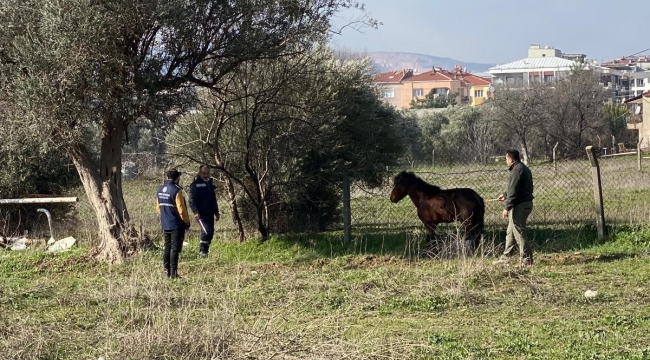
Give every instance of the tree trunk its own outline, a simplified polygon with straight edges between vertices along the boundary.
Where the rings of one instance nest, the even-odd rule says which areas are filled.
[[[524,164],[528,165],[529,156],[528,151],[527,144],[524,138],[521,141],[522,155],[522,159],[521,159]]]
[[[236,195],[234,185],[230,178],[226,176],[226,180],[227,190],[229,198],[229,202],[232,214],[232,218],[233,222],[237,227],[239,238],[240,243],[245,241],[245,234],[238,207],[236,199]]]
[[[94,254],[97,259],[113,263],[120,263],[126,257],[140,249],[153,247],[150,239],[146,237],[138,237],[138,233],[130,223],[130,218],[125,204],[122,190],[121,167],[121,149],[123,133],[123,128],[111,127],[102,131],[101,140],[101,153],[99,169],[91,159],[86,149],[81,146],[70,149],[68,153],[72,160],[78,172],[88,198],[96,213],[98,226],[98,232],[100,243]]]
[[[236,194],[233,182],[226,172],[224,172],[224,175],[226,182],[227,191],[229,199],[229,203],[232,215],[232,222],[236,225],[239,237],[240,242],[245,242],[245,233],[236,199]],[[215,155],[214,157],[217,165],[225,169],[225,164],[222,159],[221,154],[217,146],[215,146]]]
[[[260,203],[257,207],[258,230],[261,236],[261,241],[263,242],[267,240],[268,240],[269,233],[268,235],[268,229],[265,223],[264,222],[264,207],[262,203]]]

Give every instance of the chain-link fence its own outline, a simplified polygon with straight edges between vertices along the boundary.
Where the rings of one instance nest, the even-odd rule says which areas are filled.
[[[122,170],[123,179],[127,180],[150,179],[161,178],[161,174],[168,168],[171,162],[166,155],[153,152],[143,152],[139,153],[123,153]]]
[[[650,224],[650,157],[646,154],[641,160],[641,171],[638,170],[638,159],[636,155],[604,157],[599,158],[601,172],[603,199],[606,223],[627,225]],[[592,199],[589,203],[593,207],[593,194]]]
[[[159,180],[150,180],[140,179],[123,181],[124,198],[133,225],[140,231],[144,231],[155,239],[162,236],[159,217],[155,208],[155,191],[162,182],[162,175],[158,175]],[[79,201],[75,205],[71,216],[67,219],[65,229],[84,240],[88,239],[92,243],[97,237],[97,222],[95,211],[82,188],[74,195],[79,197]],[[231,220],[231,211],[225,198],[220,194],[219,204],[222,220],[215,223],[215,238],[223,237],[228,239],[235,238],[236,228]],[[199,236],[199,229],[196,222],[192,221],[192,225],[188,233],[189,236]],[[188,192],[189,184],[192,180],[189,174],[182,184]]]
[[[596,223],[594,192],[591,165],[587,159],[533,164],[529,165],[534,179],[534,209],[527,222],[533,227],[546,227],[558,229],[580,229]],[[638,172],[636,157],[610,157],[600,159],[606,224],[650,224],[650,208],[647,203],[650,198],[650,168]],[[473,189],[486,200],[485,227],[505,227],[505,221],[500,217],[503,207],[503,202],[491,201],[506,190],[509,174],[503,159],[495,159],[495,164],[469,164],[449,166],[438,166],[413,170],[415,174],[427,182],[442,188],[468,187]],[[384,186],[378,189],[369,190],[354,184],[351,191],[352,228],[357,232],[376,232],[383,229],[424,228],[417,216],[416,208],[407,197],[395,205],[388,199],[394,180],[390,177],[385,180]],[[646,167],[650,167],[650,160],[644,159]],[[402,170],[395,169],[393,176]]]
[[[534,209],[529,218],[529,225],[537,228],[579,230],[587,226],[594,226],[596,222],[594,195],[591,165],[587,159],[541,163],[534,163],[529,166],[534,177],[535,191]],[[637,156],[599,157],[606,224],[611,225],[627,225],[650,224],[650,158],[642,159],[643,171],[638,171]],[[352,184],[351,195],[351,207],[352,229],[355,234],[391,232],[424,228],[417,216],[415,207],[407,197],[395,205],[389,199],[393,177],[403,169],[393,169],[381,188],[369,190],[358,184]],[[459,187],[468,187],[477,191],[486,201],[485,223],[487,228],[505,230],[506,221],[500,218],[503,202],[489,201],[505,191],[509,174],[503,158],[499,158],[490,164],[470,164],[421,168],[414,170],[415,174],[430,183],[444,188]],[[146,179],[124,180],[124,194],[128,209],[135,226],[146,231],[155,237],[160,235],[158,216],[155,211],[154,194],[162,180],[162,174],[158,174],[158,179]],[[66,229],[72,229],[89,239],[96,238],[96,220],[94,211],[82,189],[78,190],[79,200],[72,215],[66,223]],[[232,221],[224,186],[220,185],[219,203],[223,219],[216,224],[216,236],[225,239],[237,239],[236,228]],[[443,231],[457,225],[443,225],[439,229]],[[198,235],[198,229],[194,227],[190,231],[191,236]],[[184,180],[184,185],[188,186],[191,179],[189,175]]]

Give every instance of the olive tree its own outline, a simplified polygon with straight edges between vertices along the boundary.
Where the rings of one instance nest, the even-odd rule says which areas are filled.
[[[356,5],[352,0],[198,0],[128,0],[5,0],[0,5],[0,107],[6,107],[6,121],[11,127],[7,135],[11,140],[33,138],[63,149],[73,162],[97,217],[100,244],[96,250],[97,258],[111,261],[121,261],[125,256],[149,245],[150,241],[136,233],[124,201],[120,171],[125,130],[137,119],[143,117],[162,122],[171,122],[193,105],[194,95],[198,87],[217,89],[224,77],[245,62],[256,59],[271,59],[291,56],[295,50],[325,39],[329,33],[331,17],[342,8]],[[98,157],[92,157],[87,134],[92,127],[98,128]]]
[[[372,84],[371,64],[366,60],[338,60],[329,49],[318,48],[288,61],[253,61],[242,65],[225,78],[221,87],[225,91],[206,94],[206,103],[201,113],[185,117],[175,127],[168,139],[175,155],[206,163],[226,175],[233,214],[252,215],[257,231],[263,240],[267,240],[272,225],[280,231],[296,230],[294,224],[280,225],[281,220],[300,222],[297,218],[307,214],[313,218],[303,220],[316,223],[315,228],[320,230],[335,219],[335,212],[339,202],[338,189],[344,178],[362,181],[372,186],[381,183],[387,165],[394,165],[403,152],[401,139],[395,129],[401,118],[398,112],[380,102],[377,90]],[[236,202],[234,188],[241,189],[245,196]],[[247,212],[243,202],[250,205]],[[235,204],[243,204],[239,209]]]

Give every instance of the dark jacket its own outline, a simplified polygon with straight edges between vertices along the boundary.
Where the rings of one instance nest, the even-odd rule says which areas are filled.
[[[213,216],[219,213],[219,210],[216,195],[216,187],[213,182],[213,178],[210,178],[206,181],[197,176],[191,184],[190,187],[190,208],[194,214],[198,214],[202,217]]]
[[[509,168],[510,174],[507,191],[505,194],[505,209],[510,210],[515,206],[521,203],[531,201],[534,199],[533,193],[534,187],[532,174],[529,168],[521,162],[516,162]]]
[[[190,220],[182,189],[179,185],[175,184],[172,180],[168,180],[157,189],[156,199],[157,197],[156,208],[161,217],[161,226],[163,231],[185,230],[190,228]]]

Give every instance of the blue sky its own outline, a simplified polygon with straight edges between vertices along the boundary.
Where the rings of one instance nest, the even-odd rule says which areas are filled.
[[[549,45],[568,53],[582,53],[600,62],[637,53],[650,47],[650,34],[645,30],[650,20],[650,3],[615,0],[452,0],[366,0],[365,4],[366,14],[382,22],[378,30],[367,28],[361,33],[354,29],[345,28],[341,35],[335,35],[331,45],[355,50],[412,52],[452,58],[466,62],[503,63],[526,57],[528,45],[532,44]],[[339,26],[362,15],[357,9],[340,13],[334,24]]]

